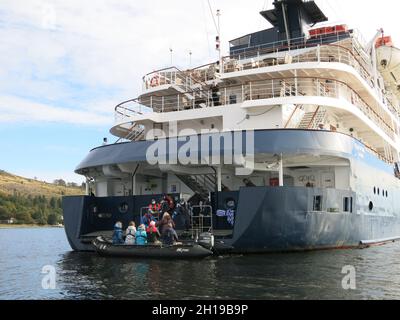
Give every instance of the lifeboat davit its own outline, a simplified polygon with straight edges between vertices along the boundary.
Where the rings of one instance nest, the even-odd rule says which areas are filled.
[[[377,59],[377,65],[378,69],[382,75],[387,85],[389,85],[392,92],[396,94],[396,96],[400,98],[400,49],[394,47],[391,37],[387,36],[388,37],[381,37],[377,40],[375,45],[376,49]]]

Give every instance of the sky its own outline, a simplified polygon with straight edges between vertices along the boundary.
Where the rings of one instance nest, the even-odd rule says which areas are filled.
[[[258,14],[261,10],[271,8],[272,0],[208,0],[134,0],[96,0],[92,1],[70,0],[0,0],[0,169],[23,176],[51,182],[59,178],[72,182],[82,183],[83,177],[74,174],[74,169],[93,147],[100,146],[104,137],[108,137],[109,143],[118,139],[108,133],[114,121],[114,106],[120,102],[139,96],[142,88],[142,77],[152,71],[171,66],[171,48],[173,65],[183,69],[207,64],[218,59],[215,44],[216,29],[212,19],[211,11],[221,10],[221,38],[224,55],[228,52],[228,41],[249,33],[269,28],[269,23]],[[315,0],[333,23],[347,23],[349,27],[359,29],[367,40],[371,39],[379,28],[383,28],[400,47],[400,30],[397,25],[399,3],[393,0]]]

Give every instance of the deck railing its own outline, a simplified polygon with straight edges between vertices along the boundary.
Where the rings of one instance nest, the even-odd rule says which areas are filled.
[[[133,117],[144,114],[151,111],[159,113],[172,112],[205,108],[230,105],[250,101],[288,97],[303,96],[318,97],[327,97],[345,100],[358,108],[366,116],[385,132],[390,138],[394,139],[395,131],[389,124],[390,119],[386,119],[382,109],[378,103],[371,105],[366,102],[356,91],[343,82],[334,79],[305,77],[292,77],[290,78],[279,78],[267,80],[254,81],[246,84],[226,87],[212,90],[189,92],[181,94],[164,96],[153,96],[140,99],[129,100],[118,105],[115,109],[116,121],[121,122]]]

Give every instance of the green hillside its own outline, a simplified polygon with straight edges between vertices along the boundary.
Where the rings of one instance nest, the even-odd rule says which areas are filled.
[[[42,225],[49,224],[53,225],[61,222],[62,213],[61,206],[61,197],[65,195],[80,195],[84,194],[84,188],[76,186],[65,182],[61,179],[56,181],[57,184],[48,183],[21,177],[0,170],[0,222],[13,218],[17,224],[37,224]]]

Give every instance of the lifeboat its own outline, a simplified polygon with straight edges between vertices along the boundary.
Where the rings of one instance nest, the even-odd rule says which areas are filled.
[[[161,259],[159,258],[174,259],[199,259],[207,257],[213,254],[212,251],[196,243],[181,243],[183,244],[169,246],[155,245],[150,244],[141,246],[139,245],[115,245],[110,241],[101,236],[94,239],[93,244],[97,253],[102,256],[139,258],[154,258]]]
[[[379,71],[392,92],[396,93],[396,96],[400,98],[400,49],[393,46],[392,40],[390,36],[380,37],[375,43],[377,59],[377,66]]]

